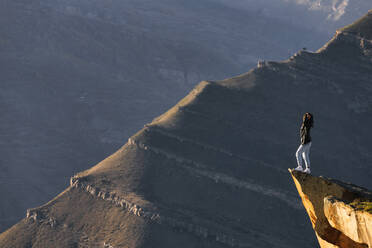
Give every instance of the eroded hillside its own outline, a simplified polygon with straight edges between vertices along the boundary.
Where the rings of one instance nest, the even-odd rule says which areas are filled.
[[[291,52],[304,46],[318,48],[327,35],[309,32],[268,18],[258,19],[253,14],[224,8],[217,4],[194,4],[190,6],[183,1],[132,1],[4,0],[0,3],[0,109],[1,113],[0,134],[0,183],[0,232],[20,220],[27,208],[42,205],[67,186],[69,177],[76,172],[89,168],[116,150],[135,132],[174,104],[199,82],[206,79],[213,80],[229,77],[254,67],[261,57],[287,58]]]
[[[298,145],[298,130],[302,112],[309,111],[315,114],[315,125],[313,134],[314,146],[312,152],[313,172],[332,175],[345,181],[357,181],[361,186],[371,187],[371,154],[368,148],[370,143],[371,110],[372,42],[367,38],[370,28],[359,34],[340,30],[331,41],[316,53],[303,51],[282,62],[261,62],[259,67],[236,77],[220,81],[203,81],[187,96],[167,112],[157,118],[131,137],[126,144],[115,153],[92,168],[75,175],[67,189],[46,205],[30,210],[22,221],[0,235],[0,247],[48,247],[53,243],[53,247],[102,246],[109,244],[114,247],[286,247],[313,247],[317,244],[298,197],[295,193],[286,169],[291,160],[295,165],[294,152]],[[362,19],[372,28],[371,13]]]

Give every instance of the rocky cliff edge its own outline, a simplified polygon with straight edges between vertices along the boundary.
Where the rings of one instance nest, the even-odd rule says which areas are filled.
[[[333,248],[337,247],[344,248],[372,248],[372,192],[366,189],[357,186],[321,176],[317,177],[290,169],[288,169],[294,181],[305,208],[308,214],[321,248]]]

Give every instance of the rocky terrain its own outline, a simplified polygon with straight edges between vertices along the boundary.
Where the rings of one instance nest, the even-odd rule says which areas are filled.
[[[372,192],[354,185],[322,177],[316,177],[300,172],[289,170],[308,214],[321,248],[331,248],[335,247],[346,248],[354,247],[355,248],[365,248],[372,247]]]
[[[168,111],[154,120],[130,138],[127,143],[116,152],[92,168],[76,174],[71,178],[69,187],[48,203],[40,207],[29,209],[24,219],[0,235],[0,247],[230,247],[294,247],[315,247],[317,243],[286,169],[291,163],[295,166],[294,153],[299,143],[298,131],[302,114],[307,111],[314,113],[313,146],[311,156],[313,173],[329,175],[344,181],[358,182],[361,186],[371,188],[372,158],[369,148],[371,137],[369,130],[372,123],[371,107],[372,49],[372,13],[351,25],[339,30],[330,42],[316,52],[301,51],[285,61],[279,62],[265,61],[247,73],[221,81],[203,81],[182,100]],[[362,202],[356,207],[367,208],[366,202]],[[335,229],[340,223],[336,217],[333,222]],[[330,210],[336,201],[329,198]],[[332,216],[337,216],[331,209]]]
[[[255,66],[259,59],[273,59],[286,58],[293,52],[306,46],[310,49],[318,48],[327,35],[310,31],[267,17],[258,19],[254,13],[227,8],[216,3],[202,5],[189,1],[144,1],[90,1],[6,0],[1,0],[0,5],[0,109],[1,113],[0,132],[0,232],[21,220],[27,208],[39,206],[67,187],[70,176],[79,171],[89,168],[116,150],[135,132],[174,104],[200,81],[221,79],[244,72]]]

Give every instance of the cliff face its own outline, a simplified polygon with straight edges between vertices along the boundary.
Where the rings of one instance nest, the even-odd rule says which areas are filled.
[[[372,192],[354,185],[342,183],[342,182],[322,177],[315,177],[298,171],[290,170],[292,176],[304,206],[309,216],[314,230],[320,244],[321,248],[332,248],[336,247],[345,248],[367,248],[372,247]]]

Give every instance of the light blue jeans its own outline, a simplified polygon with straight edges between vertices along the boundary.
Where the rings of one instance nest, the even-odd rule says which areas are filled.
[[[303,168],[303,162],[305,162],[305,166],[310,169],[310,161],[309,157],[311,145],[311,142],[308,143],[304,145],[301,144],[298,149],[296,153],[296,157],[298,165],[299,166]]]

